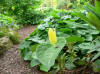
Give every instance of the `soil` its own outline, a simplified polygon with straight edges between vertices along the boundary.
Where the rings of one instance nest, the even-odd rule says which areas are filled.
[[[21,59],[20,50],[19,52],[18,47],[20,44],[16,45],[15,44],[12,48],[7,51],[1,56],[0,57],[0,74],[51,74],[51,73],[46,73],[42,72],[37,68],[30,68],[29,63],[29,62],[24,61],[22,57]],[[100,74],[98,73],[94,73],[92,70],[92,68],[88,69],[83,67],[81,70],[81,68],[77,70],[74,70],[70,71],[66,70],[61,73],[60,72],[57,74]],[[23,28],[18,31],[20,35],[21,39],[21,43],[24,39],[25,38],[30,35],[30,33],[34,30],[35,26],[27,26]],[[53,72],[52,74],[55,74]]]
[[[0,74],[45,74],[39,71],[35,68],[30,68],[29,63],[29,62],[24,61],[22,57],[21,59],[20,51],[18,49],[19,43],[18,45],[14,45],[12,48],[7,51],[1,56],[0,57]],[[34,30],[35,26],[27,26],[23,28],[18,31],[19,32],[21,39],[21,43],[24,39],[25,38],[30,35],[30,33]]]

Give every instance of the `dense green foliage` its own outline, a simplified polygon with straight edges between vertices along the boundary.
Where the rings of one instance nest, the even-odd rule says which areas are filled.
[[[0,38],[5,37],[5,36],[9,37],[9,39],[14,43],[12,44],[16,44],[20,42],[20,38],[18,32],[17,34],[17,30],[21,27],[17,25],[16,26],[16,21],[11,17],[1,14],[0,15]]]
[[[14,17],[10,17],[3,14],[0,14],[0,26],[11,27],[17,30],[18,28],[19,30],[19,26],[17,24],[16,26],[16,21],[12,18]]]
[[[100,1],[99,0],[95,0],[95,7],[89,4],[86,5],[85,8],[88,12],[88,16],[84,15],[83,13],[78,11],[78,12],[75,13],[76,15],[80,17],[87,22],[93,25],[99,30],[100,30]]]
[[[15,17],[16,20],[17,18],[18,23],[23,24],[32,24],[30,25],[35,24],[36,24],[40,22],[40,21],[44,16],[42,12],[40,11],[36,11],[36,8],[38,8],[41,2],[41,0],[1,0],[0,4],[1,12],[1,13],[9,15],[14,15]]]
[[[80,8],[87,2],[89,1],[87,0],[56,0],[58,1],[57,8],[62,9],[73,9]]]
[[[24,60],[28,60],[32,63],[30,63],[31,67],[37,66],[38,65],[40,66],[40,70],[47,72],[51,70],[52,70],[52,68],[58,71],[59,70],[67,69],[71,70],[76,68],[79,67],[84,66],[88,66],[90,63],[96,66],[97,65],[99,65],[99,66],[93,69],[96,71],[100,71],[99,68],[100,66],[97,60],[98,59],[100,58],[100,54],[99,56],[100,50],[99,44],[100,42],[100,36],[99,38],[100,33],[95,27],[88,24],[82,20],[78,17],[75,16],[72,11],[67,11],[69,12],[63,11],[57,11],[49,17],[42,21],[40,25],[38,25],[36,29],[30,35],[30,37],[26,38],[24,42],[21,44],[19,48],[21,52],[21,54],[24,59]],[[57,41],[58,39],[56,46],[52,46],[49,41],[48,38],[48,28],[56,28],[57,34]]]

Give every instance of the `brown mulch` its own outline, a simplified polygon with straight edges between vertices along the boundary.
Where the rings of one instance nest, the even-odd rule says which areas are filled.
[[[1,56],[0,57],[0,74],[45,74],[41,72],[40,72],[35,68],[30,68],[29,63],[24,61],[22,57],[21,59],[20,51],[18,49],[19,43],[18,45],[14,45],[12,48],[7,51]],[[19,32],[21,39],[21,43],[24,39],[25,38],[28,36],[29,36],[30,33],[34,30],[35,26],[27,26],[23,28],[18,31]]]

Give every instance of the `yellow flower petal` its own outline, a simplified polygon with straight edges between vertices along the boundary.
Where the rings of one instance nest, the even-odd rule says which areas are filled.
[[[51,42],[51,44],[55,45],[57,41],[56,35],[56,31],[51,28],[49,28],[48,34],[50,42]]]

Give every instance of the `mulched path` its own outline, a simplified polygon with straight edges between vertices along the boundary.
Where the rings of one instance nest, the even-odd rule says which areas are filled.
[[[18,49],[19,43],[18,45],[14,45],[12,48],[7,51],[1,56],[0,57],[0,74],[45,74],[41,72],[35,68],[30,68],[29,63],[23,60],[23,58],[21,58],[20,51]],[[28,26],[26,27],[25,27],[21,29],[18,31],[20,35],[21,39],[21,41],[23,41],[25,37],[26,39],[27,35],[28,37],[30,33],[34,30],[35,26]]]

